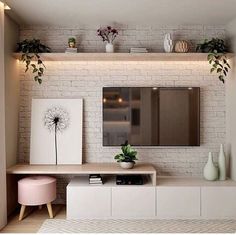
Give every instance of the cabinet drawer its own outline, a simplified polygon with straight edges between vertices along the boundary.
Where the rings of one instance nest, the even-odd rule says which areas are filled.
[[[201,204],[202,217],[207,218],[213,219],[216,218],[236,218],[236,188],[234,187],[202,187],[201,190]]]
[[[87,186],[89,187],[67,187],[67,219],[91,218],[103,218],[110,217],[111,215],[111,188],[107,187]]]
[[[158,217],[169,218],[167,217],[174,218],[189,218],[200,217],[200,187],[158,187],[157,190],[157,215]]]
[[[116,187],[112,188],[112,216],[117,217],[127,218],[131,217],[135,218],[154,217],[155,215],[155,187],[130,186],[128,187]]]

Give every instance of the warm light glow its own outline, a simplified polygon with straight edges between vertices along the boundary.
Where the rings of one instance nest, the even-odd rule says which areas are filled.
[[[4,8],[4,10],[11,10],[11,8],[7,5],[5,3]]]
[[[151,88],[154,90],[155,90],[159,89],[156,87]]]
[[[106,103],[107,101],[107,99],[105,98],[103,98],[103,103]]]
[[[192,87],[187,88],[190,90],[192,90]]]
[[[118,100],[119,103],[122,103],[123,101],[122,97],[121,99],[120,97]]]

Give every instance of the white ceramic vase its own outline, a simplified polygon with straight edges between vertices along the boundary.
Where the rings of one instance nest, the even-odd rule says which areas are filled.
[[[120,162],[120,164],[121,168],[126,169],[132,169],[133,168],[135,163],[133,162]]]
[[[106,53],[113,53],[114,51],[114,45],[111,43],[107,43],[106,46]]]
[[[209,153],[208,160],[204,168],[203,174],[204,172],[204,177],[206,180],[213,181],[217,179],[218,177],[218,169],[215,165],[213,161],[212,153],[210,151]]]
[[[171,53],[173,50],[173,46],[174,48],[172,37],[170,33],[169,33],[165,35],[164,40],[164,49],[166,53]]]
[[[220,150],[218,159],[219,175],[219,180],[226,180],[226,162],[225,155],[224,151],[223,144],[220,145]]]

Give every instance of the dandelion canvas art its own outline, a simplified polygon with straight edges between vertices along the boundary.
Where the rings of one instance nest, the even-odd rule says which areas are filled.
[[[32,99],[31,131],[30,162],[30,164],[82,164],[82,99]]]

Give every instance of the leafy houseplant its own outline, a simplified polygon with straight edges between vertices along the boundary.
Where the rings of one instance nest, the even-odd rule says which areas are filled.
[[[208,53],[208,58],[207,56],[208,61],[211,66],[211,68],[210,73],[215,72],[219,75],[218,77],[220,81],[225,82],[225,76],[226,78],[230,68],[229,62],[228,64],[226,53],[228,52],[228,48],[225,44],[224,40],[217,38],[212,38],[211,40],[207,40],[207,39],[202,43],[197,45],[196,51],[199,52]]]
[[[115,156],[115,160],[116,158],[117,162],[119,162],[121,167],[124,168],[128,169],[133,168],[134,164],[135,164],[135,160],[138,160],[136,156],[137,155],[137,151],[136,151],[132,148],[130,144],[127,143],[121,147],[122,153],[119,154]]]
[[[34,75],[34,80],[38,82],[40,85],[42,82],[42,77],[44,73],[45,68],[46,68],[43,62],[40,58],[39,52],[40,53],[47,53],[51,52],[50,48],[42,44],[41,44],[39,39],[34,39],[30,40],[26,39],[19,43],[18,42],[18,47],[17,52],[18,52],[22,53],[20,60],[21,61],[26,64],[26,67],[25,72],[26,72],[31,68]]]

